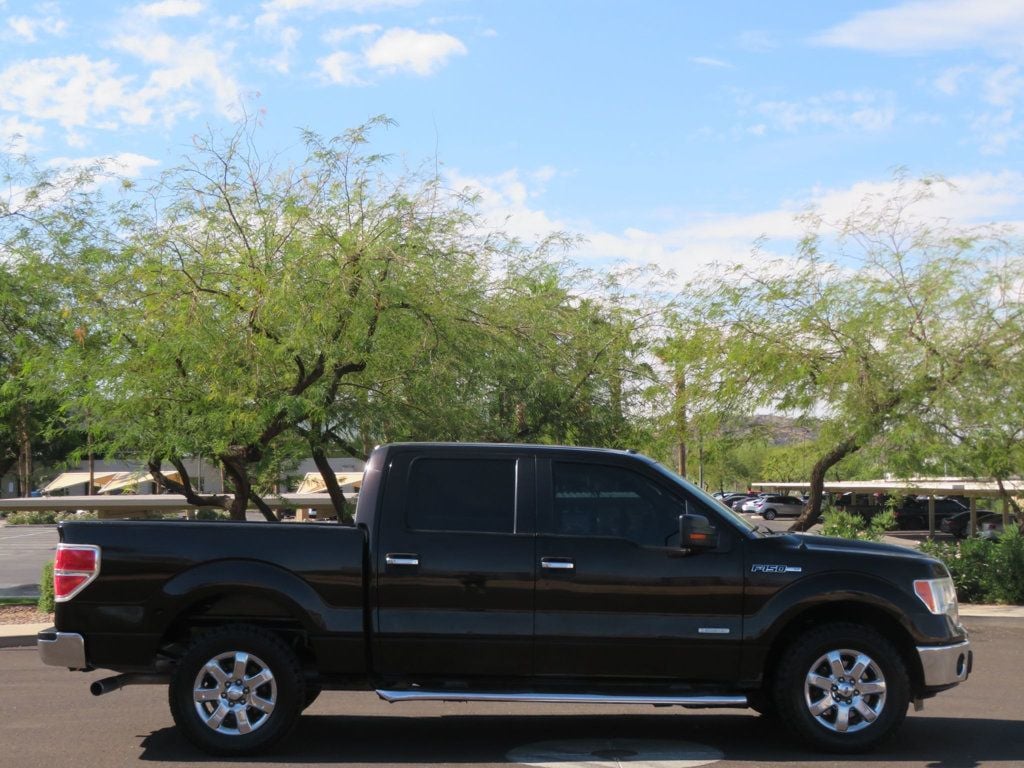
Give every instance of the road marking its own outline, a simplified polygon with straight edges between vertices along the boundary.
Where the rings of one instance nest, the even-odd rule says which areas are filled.
[[[4,535],[0,535],[0,543],[20,538],[50,534],[51,536],[54,532],[49,530],[45,531],[39,531],[9,536]]]
[[[637,739],[578,739],[539,742],[515,748],[505,755],[508,761],[538,768],[618,768],[625,763],[631,768],[696,768],[717,762],[724,757],[723,753],[709,746],[680,741]]]

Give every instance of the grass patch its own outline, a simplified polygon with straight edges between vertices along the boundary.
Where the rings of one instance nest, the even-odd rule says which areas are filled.
[[[37,598],[27,597],[0,597],[0,606],[33,606],[37,605]]]

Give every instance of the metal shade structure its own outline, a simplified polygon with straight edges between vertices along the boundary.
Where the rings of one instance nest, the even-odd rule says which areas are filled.
[[[190,512],[201,508],[189,504],[183,495],[175,494],[122,494],[124,495],[39,497],[6,499],[0,500],[0,511],[96,511],[100,519],[114,519],[143,516],[150,513]],[[268,496],[264,500],[271,509],[294,508],[314,509],[333,513],[334,508],[329,494],[301,494],[290,493],[274,496]]]
[[[61,473],[40,490],[41,493],[45,494],[84,484],[88,484],[90,480],[90,472],[84,472],[76,471]],[[112,471],[93,473],[92,479],[95,486],[102,486],[119,473]]]
[[[297,494],[323,493],[327,488],[322,475],[318,472],[307,472],[296,490]],[[361,470],[356,472],[348,471],[335,472],[335,477],[340,487],[351,486],[353,491],[359,491],[364,474]]]

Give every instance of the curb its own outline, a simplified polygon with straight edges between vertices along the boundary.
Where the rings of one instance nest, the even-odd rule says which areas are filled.
[[[53,622],[29,624],[0,626],[0,648],[30,647],[35,645],[37,633],[51,627]]]

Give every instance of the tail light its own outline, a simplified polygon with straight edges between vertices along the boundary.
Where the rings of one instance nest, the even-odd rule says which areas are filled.
[[[54,565],[54,598],[56,602],[64,602],[71,599],[80,592],[100,574],[100,547],[92,545],[64,544],[58,544]]]

